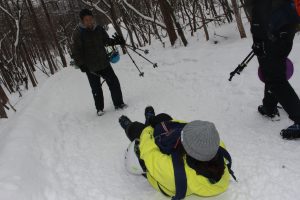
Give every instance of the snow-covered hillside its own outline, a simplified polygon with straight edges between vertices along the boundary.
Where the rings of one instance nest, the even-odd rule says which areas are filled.
[[[233,168],[239,180],[238,184],[233,181],[229,189],[225,194],[209,199],[222,200],[295,200],[300,199],[300,141],[283,141],[279,134],[280,130],[291,124],[286,114],[281,110],[282,120],[279,122],[271,122],[261,117],[257,112],[257,107],[261,102],[263,94],[263,85],[257,78],[257,61],[253,60],[243,74],[234,78],[233,82],[228,82],[229,74],[250,51],[251,39],[240,40],[234,24],[221,27],[217,33],[228,37],[228,40],[218,36],[219,44],[190,38],[188,47],[170,48],[163,49],[158,43],[148,48],[151,52],[149,57],[160,65],[154,70],[151,65],[135,56],[137,62],[142,65],[146,76],[142,79],[127,56],[123,56],[121,62],[113,66],[120,79],[126,101],[129,105],[128,110],[115,112],[113,107],[108,89],[105,84],[106,116],[96,117],[91,93],[86,76],[70,66],[48,79],[36,89],[29,92],[17,106],[18,114],[10,113],[10,119],[0,121],[0,200],[161,200],[168,199],[150,187],[144,178],[129,175],[125,170],[123,161],[124,151],[129,143],[118,123],[118,117],[124,113],[134,120],[143,120],[144,106],[153,105],[157,112],[167,112],[177,119],[189,121],[197,119],[209,120],[215,123],[233,158]],[[297,36],[291,58],[296,66],[295,74],[291,81],[296,90],[300,95],[300,37]],[[188,200],[202,199],[198,197],[189,197]]]

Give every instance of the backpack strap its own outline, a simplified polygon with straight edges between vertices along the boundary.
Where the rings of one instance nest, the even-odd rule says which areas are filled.
[[[83,35],[85,30],[83,30],[85,29],[79,26],[80,37],[81,39],[82,45],[84,43],[84,39]]]
[[[229,153],[225,148],[221,147],[219,149],[220,152],[227,161],[228,161],[227,166],[228,169],[230,174],[237,183],[237,179],[235,175],[234,174],[233,170],[231,169],[232,165],[232,159]]]
[[[175,181],[176,193],[174,197],[172,197],[172,200],[180,200],[185,198],[187,189],[187,180],[186,173],[185,171],[183,158],[180,156],[178,151],[176,151],[171,155],[173,164]]]

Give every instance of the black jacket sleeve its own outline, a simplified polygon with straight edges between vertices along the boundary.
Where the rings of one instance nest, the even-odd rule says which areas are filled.
[[[106,31],[104,30],[105,29],[99,26],[100,30],[104,43],[105,46],[112,46],[117,45],[114,39],[110,38]]]
[[[79,67],[84,65],[84,61],[82,52],[83,52],[82,45],[83,47],[82,40],[80,30],[76,29],[76,30],[73,34],[72,39],[71,52],[71,56],[74,60],[76,65],[79,66]]]
[[[265,40],[269,39],[270,29],[269,25],[272,13],[272,0],[254,0],[253,3],[252,18],[251,27],[251,31],[253,35],[254,40]]]

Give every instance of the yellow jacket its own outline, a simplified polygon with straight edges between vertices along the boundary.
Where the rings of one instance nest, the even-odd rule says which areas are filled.
[[[149,182],[156,190],[160,191],[161,188],[167,195],[171,196],[175,196],[175,181],[173,165],[171,156],[161,153],[160,149],[156,144],[153,136],[154,132],[153,128],[149,126],[143,130],[140,139],[140,157],[145,163],[147,170],[147,178]],[[216,196],[226,191],[228,187],[230,179],[230,175],[226,165],[225,171],[223,176],[219,182],[215,184],[211,184],[208,179],[200,175],[197,175],[195,170],[194,170],[187,165],[186,161],[184,161],[187,180],[187,189],[186,196],[192,195],[192,194],[204,197]],[[225,148],[224,142],[221,142],[221,146]]]

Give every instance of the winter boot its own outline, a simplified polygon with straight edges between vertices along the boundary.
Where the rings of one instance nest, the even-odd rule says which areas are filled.
[[[150,118],[155,116],[155,112],[153,107],[151,106],[149,106],[145,108],[145,117],[146,121],[145,124],[148,125],[149,125],[149,122]]]
[[[97,113],[98,116],[102,116],[106,113],[102,110],[98,110]]]
[[[291,126],[286,129],[282,130],[281,133],[280,133],[283,138],[284,139],[291,140],[295,139],[299,139],[300,137],[300,124],[295,124]]]
[[[119,122],[122,128],[126,131],[127,127],[133,122],[126,116],[122,116],[119,118]]]
[[[115,106],[115,110],[123,110],[129,107],[128,106],[127,104],[122,104],[118,106]]]
[[[262,115],[266,117],[271,119],[273,121],[279,121],[280,119],[280,115],[278,110],[277,107],[274,109],[270,111],[263,105],[260,105],[258,108],[258,112]]]

